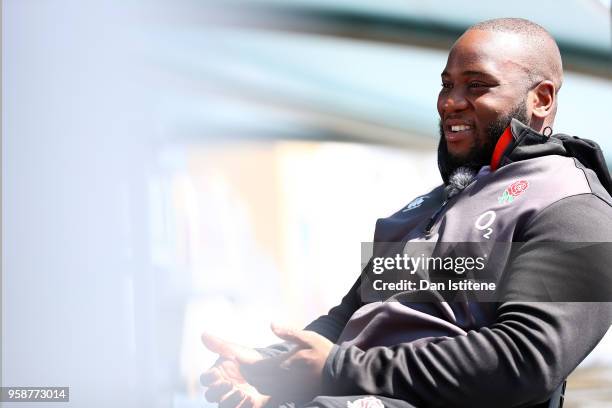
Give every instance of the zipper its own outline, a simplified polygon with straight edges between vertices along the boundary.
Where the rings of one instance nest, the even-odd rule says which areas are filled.
[[[449,202],[449,199],[446,199],[430,218],[424,230],[425,236],[428,240],[431,236],[432,229],[440,215]]]
[[[430,218],[424,229],[425,236],[428,240],[432,235],[432,230],[436,222],[448,204],[451,199],[461,194],[473,184],[474,184],[476,180],[476,175],[465,187],[455,194],[450,197],[446,198],[440,206],[434,213]]]

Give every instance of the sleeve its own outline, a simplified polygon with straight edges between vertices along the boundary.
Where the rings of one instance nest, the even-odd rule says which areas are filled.
[[[325,364],[323,375],[324,393],[332,395],[350,395],[371,394],[403,399],[418,406],[437,407],[455,406],[462,407],[513,407],[545,401],[549,396],[590,352],[601,339],[612,322],[612,306],[606,302],[529,302],[505,298],[500,302],[495,323],[463,335],[424,344],[403,343],[390,347],[375,347],[365,351],[353,346],[334,346]],[[612,209],[609,204],[590,194],[563,199],[540,212],[525,228],[520,239],[526,242],[548,241],[587,242],[612,242]],[[555,254],[533,250],[526,244],[507,266],[505,273],[509,276],[529,277],[535,274],[544,275],[552,269],[568,269],[566,265],[579,266],[578,270],[567,271],[573,278],[573,282],[586,274],[601,276],[610,282],[612,251],[599,251],[597,259],[573,259],[577,254],[570,252]],[[517,293],[513,286],[524,287],[524,281],[511,279],[508,285],[509,293]],[[552,265],[548,269],[527,271],[521,270],[530,265]],[[565,283],[566,289],[571,292],[573,285],[571,280]],[[611,288],[607,286],[608,300]]]
[[[359,277],[348,292],[341,301],[341,303],[330,309],[328,313],[319,317],[306,326],[303,330],[308,330],[313,331],[325,337],[335,343],[353,313],[362,305],[359,290],[361,283],[361,277]],[[262,348],[255,349],[265,357],[271,357],[291,350],[293,346],[287,342],[283,342]]]

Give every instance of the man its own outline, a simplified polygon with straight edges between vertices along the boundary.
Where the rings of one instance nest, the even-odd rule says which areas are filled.
[[[204,333],[204,344],[222,357],[202,377],[207,399],[224,408],[290,405],[334,407],[383,406],[403,408],[448,406],[491,407],[537,406],[544,404],[605,334],[612,321],[610,299],[612,252],[595,245],[588,250],[551,251],[545,244],[551,242],[612,242],[612,182],[598,147],[593,143],[560,135],[548,137],[555,118],[558,93],[564,77],[557,43],[543,28],[526,20],[509,18],[485,21],[469,28],[452,47],[444,70],[437,106],[440,117],[439,165],[444,183],[390,217],[377,222],[374,242],[521,242],[525,244],[503,256],[503,266],[494,275],[501,288],[497,303],[463,302],[365,302],[361,295],[366,280],[361,276],[340,303],[302,330],[272,326],[274,333],[286,342],[257,350],[226,342]]]

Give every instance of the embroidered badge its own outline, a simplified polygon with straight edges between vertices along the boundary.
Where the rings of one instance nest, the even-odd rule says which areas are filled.
[[[369,396],[364,398],[358,399],[352,402],[347,400],[347,408],[384,408],[383,402],[379,399],[373,396]]]
[[[417,198],[408,204],[402,211],[402,212],[406,212],[414,209],[420,207],[425,200],[425,198],[429,198],[429,196],[423,196]]]
[[[514,199],[520,195],[526,190],[527,190],[529,186],[529,182],[526,180],[520,180],[513,183],[504,190],[503,194],[498,198],[499,204],[508,203],[512,203]]]

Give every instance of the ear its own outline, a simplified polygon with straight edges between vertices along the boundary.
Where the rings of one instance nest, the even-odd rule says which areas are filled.
[[[549,80],[544,80],[538,84],[535,88],[530,91],[530,99],[532,114],[537,122],[545,122],[548,116],[549,116],[553,113],[556,100],[556,95],[554,83]]]

